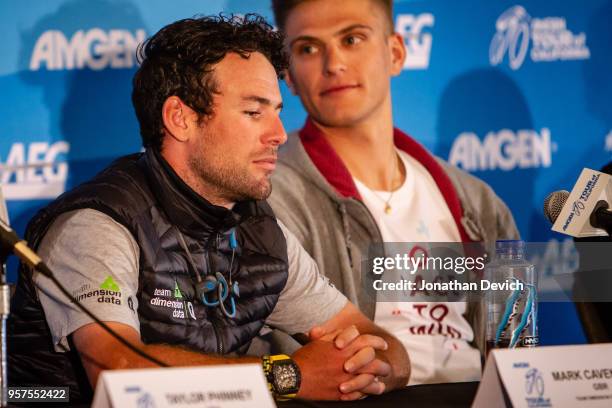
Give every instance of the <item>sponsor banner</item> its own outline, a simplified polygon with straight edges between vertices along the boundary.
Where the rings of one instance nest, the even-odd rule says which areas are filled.
[[[612,158],[612,112],[608,96],[612,91],[610,42],[612,6],[607,0],[594,0],[581,4],[527,0],[503,4],[484,0],[457,2],[396,1],[392,21],[396,31],[404,38],[407,54],[403,72],[391,80],[394,124],[441,157],[486,181],[511,209],[523,239],[534,241],[556,240],[561,251],[563,238],[550,231],[541,211],[543,199],[552,191],[571,188],[577,170],[585,167],[599,169]],[[260,12],[272,22],[269,3],[244,0],[161,2],[134,0],[120,4],[109,0],[83,1],[54,0],[33,4],[7,3],[0,15],[3,29],[3,53],[0,62],[0,86],[8,106],[0,112],[0,183],[13,227],[22,235],[30,218],[51,199],[93,176],[117,156],[137,151],[140,147],[139,128],[130,101],[132,75],[138,67],[136,50],[139,43],[168,23],[199,14]],[[281,117],[288,132],[303,125],[306,114],[299,100],[281,83],[284,107]],[[576,318],[548,338],[578,331]],[[8,266],[10,281],[16,280],[16,263]],[[583,337],[566,338],[568,342],[584,341]],[[190,316],[187,305],[183,316]]]
[[[416,14],[400,14],[396,17],[395,30],[403,36],[406,46],[407,54],[404,66],[404,70],[415,70],[426,69],[429,67],[433,38],[432,33],[425,31],[433,28],[435,20],[434,15],[429,13]]]
[[[30,60],[29,68],[32,72],[40,69],[55,70],[70,70],[87,68],[93,70],[131,68],[136,65],[135,53],[137,46],[145,40],[146,34],[144,29],[138,29],[132,32],[124,29],[103,30],[99,28],[92,28],[88,30],[78,30],[68,39],[63,31],[57,30],[48,30],[41,34],[34,46]]]
[[[449,156],[449,162],[468,171],[479,171],[496,170],[509,171],[517,169],[548,167],[552,166],[552,154],[555,146],[551,140],[551,131],[547,128],[543,128],[539,131],[529,129],[515,131],[504,129],[494,132],[488,132],[482,140],[474,132],[464,132],[459,135],[452,145]]]
[[[68,171],[67,155],[71,149],[69,143],[62,141],[52,143],[39,141],[28,143],[17,142],[12,144],[4,156],[0,150],[0,185],[2,185],[3,193],[7,200],[52,199],[64,192]]]
[[[489,57],[491,65],[499,65],[507,55],[509,66],[514,70],[520,69],[527,56],[535,63],[574,60],[584,60],[590,58],[590,51],[587,45],[587,38],[585,32],[575,33],[570,30],[565,17],[552,16],[546,17],[531,17],[523,6],[517,5],[507,10],[499,16],[495,24],[496,32],[490,44]]]

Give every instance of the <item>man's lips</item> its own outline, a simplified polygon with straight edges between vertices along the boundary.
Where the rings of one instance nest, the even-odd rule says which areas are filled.
[[[338,86],[333,86],[325,89],[319,94],[322,96],[326,96],[339,93],[347,90],[354,89],[359,87],[359,85],[336,85]]]
[[[268,158],[257,159],[259,160],[254,160],[253,163],[267,170],[273,170],[276,168],[276,164],[277,160],[276,157],[266,157]]]

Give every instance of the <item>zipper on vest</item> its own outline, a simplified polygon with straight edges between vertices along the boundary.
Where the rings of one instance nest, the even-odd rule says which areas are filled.
[[[215,335],[217,343],[217,353],[221,355],[223,355],[224,346],[222,337],[221,337],[218,329],[216,323],[216,318],[215,316],[211,316],[211,320],[210,321],[212,325]]]

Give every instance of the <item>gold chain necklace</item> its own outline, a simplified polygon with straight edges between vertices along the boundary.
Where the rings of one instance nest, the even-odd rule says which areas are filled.
[[[391,214],[392,208],[390,202],[396,190],[393,190],[393,184],[399,163],[398,162],[398,156],[394,149],[395,163],[392,174],[390,182],[391,188],[391,192],[389,196],[386,200],[378,194],[375,190],[370,190],[374,195],[385,204],[384,210],[385,214]]]

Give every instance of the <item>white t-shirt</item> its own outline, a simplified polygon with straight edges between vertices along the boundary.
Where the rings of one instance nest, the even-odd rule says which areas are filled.
[[[467,305],[465,302],[377,302],[375,322],[396,336],[404,345],[409,353],[412,369],[409,385],[428,383],[472,381],[479,380],[481,372],[480,355],[479,351],[468,344],[475,337],[472,328],[464,317]],[[432,176],[418,161],[402,151],[397,151],[406,169],[406,179],[402,186],[393,193],[385,191],[373,191],[355,178],[354,181],[366,207],[370,210],[379,228],[384,242],[460,242],[460,234],[450,211]],[[390,198],[391,213],[385,213],[386,201]]]

